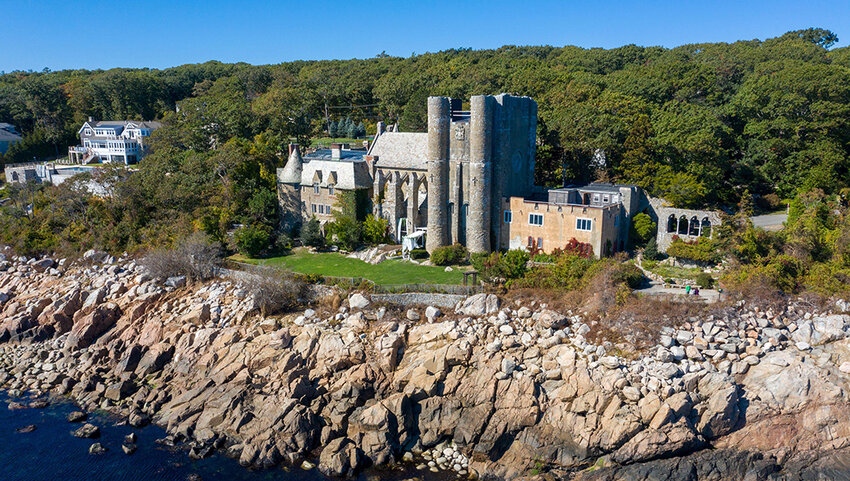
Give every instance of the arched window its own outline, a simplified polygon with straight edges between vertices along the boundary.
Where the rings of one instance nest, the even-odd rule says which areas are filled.
[[[701,224],[701,228],[700,235],[704,237],[711,237],[711,230],[712,226],[710,220],[706,217],[702,219]]]
[[[670,233],[675,233],[677,230],[677,220],[674,214],[671,214],[668,219],[667,228],[667,232]]]
[[[688,230],[689,224],[687,217],[683,215],[679,219],[678,228],[678,232],[676,232],[680,235],[686,235],[688,234]]]
[[[700,227],[700,223],[696,216],[693,216],[690,221],[688,235],[693,236],[698,236],[699,234]]]
[[[17,172],[12,172],[11,178],[12,176],[12,182],[18,182],[19,180],[19,176]]]

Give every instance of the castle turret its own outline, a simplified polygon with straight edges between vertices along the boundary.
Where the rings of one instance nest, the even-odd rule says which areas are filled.
[[[429,252],[433,252],[437,248],[447,245],[448,241],[448,217],[447,213],[449,184],[448,173],[450,137],[450,99],[443,97],[429,97],[427,106],[428,116],[427,156],[428,208],[427,236],[426,247]]]
[[[470,144],[469,183],[470,187],[469,210],[466,228],[466,244],[470,252],[489,252],[491,248],[491,229],[490,220],[492,206],[491,202],[492,182],[492,140],[493,118],[495,99],[491,96],[472,96],[470,104]]]
[[[303,166],[303,160],[299,151],[298,144],[290,144],[290,154],[287,162],[284,168],[277,170],[278,193],[281,212],[281,227],[284,232],[290,233],[300,228],[302,218],[301,191],[301,181]]]

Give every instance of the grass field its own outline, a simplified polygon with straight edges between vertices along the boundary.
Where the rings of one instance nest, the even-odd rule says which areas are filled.
[[[304,251],[299,251],[290,255],[260,259],[250,259],[238,255],[231,257],[235,261],[276,267],[299,273],[344,277],[362,277],[380,285],[420,283],[425,284],[461,284],[463,279],[462,272],[456,269],[450,272],[445,272],[443,267],[422,266],[398,260],[391,259],[375,265],[369,264],[357,259],[349,258],[337,253],[320,253],[314,254]]]

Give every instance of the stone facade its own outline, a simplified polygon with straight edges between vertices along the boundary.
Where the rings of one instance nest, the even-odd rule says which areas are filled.
[[[471,252],[487,252],[499,244],[501,224],[499,220],[499,199],[510,195],[525,196],[534,194],[534,165],[537,104],[532,99],[501,94],[497,96],[475,96],[470,99],[470,111],[463,111],[461,101],[444,97],[431,97],[428,101],[428,133],[383,132],[380,128],[367,158],[374,166],[374,210],[390,221],[397,238],[427,225],[429,250],[455,243],[466,245]],[[407,229],[398,233],[400,218],[407,218]]]
[[[362,190],[367,192],[367,197],[371,196],[372,182],[368,165],[364,159],[366,151],[346,149],[339,145],[335,145],[330,149],[319,149],[302,157],[297,144],[291,144],[289,158],[284,168],[277,169],[278,198],[281,209],[281,227],[286,232],[298,231],[303,222],[313,217],[324,223],[333,219],[333,212],[338,209],[339,193]]]
[[[675,208],[668,205],[663,199],[654,198],[649,200],[651,205],[651,215],[657,224],[656,242],[660,252],[666,252],[676,235],[686,241],[692,241],[704,237],[712,238],[714,229],[722,224],[721,212],[708,210],[699,210]]]
[[[710,225],[719,225],[719,215],[713,212],[670,209],[660,201],[651,202],[642,189],[633,185],[597,183],[571,185],[549,190],[534,185],[536,143],[537,103],[530,98],[501,94],[473,96],[466,112],[460,100],[443,97],[429,97],[428,102],[428,131],[424,133],[400,132],[379,122],[376,135],[368,150],[346,150],[338,146],[313,152],[302,157],[296,147],[283,169],[278,169],[278,194],[282,209],[282,225],[287,232],[296,229],[304,220],[314,216],[324,222],[331,219],[339,190],[359,190],[369,193],[374,215],[388,220],[396,241],[419,230],[427,231],[426,246],[429,251],[456,243],[464,245],[472,252],[528,247],[531,240],[547,252],[563,247],[573,239],[593,245],[594,255],[603,256],[627,249],[632,218],[640,212],[648,212],[656,221],[671,216],[704,219],[706,228],[694,232],[710,235]],[[661,220],[658,235],[659,250],[666,250],[672,239]],[[539,214],[543,216],[530,219],[529,214]]]

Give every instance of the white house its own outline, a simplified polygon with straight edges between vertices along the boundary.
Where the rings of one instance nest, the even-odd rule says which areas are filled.
[[[90,118],[88,122],[84,123],[78,133],[81,140],[81,145],[69,147],[68,164],[86,164],[97,161],[104,162],[122,162],[127,165],[136,163],[147,153],[148,147],[146,143],[152,132],[161,126],[160,122],[150,121],[94,121]]]

